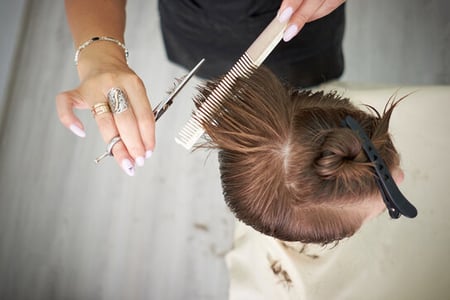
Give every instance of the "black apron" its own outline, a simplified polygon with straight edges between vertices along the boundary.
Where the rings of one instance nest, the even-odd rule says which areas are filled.
[[[225,74],[276,15],[282,1],[266,0],[239,0],[225,1],[203,0],[159,0],[159,8],[162,33],[167,55],[169,60],[188,69],[192,68],[202,57],[207,60],[196,74],[206,79],[213,79]],[[332,13],[318,20],[308,23],[293,40],[287,43],[282,41],[273,51],[264,62],[281,80],[287,82],[296,87],[307,87],[316,85],[329,80],[338,78],[343,72],[344,64],[342,45],[345,23],[345,3]]]

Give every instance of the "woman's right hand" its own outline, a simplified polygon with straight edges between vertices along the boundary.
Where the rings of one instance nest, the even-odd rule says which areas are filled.
[[[98,114],[94,116],[101,134],[105,143],[109,143],[115,136],[120,136],[121,140],[112,148],[112,153],[116,161],[128,175],[133,176],[135,172],[135,165],[143,166],[145,159],[150,157],[155,145],[155,121],[143,82],[128,66],[122,49],[110,42],[104,41],[96,41],[80,52],[78,70],[81,84],[75,89],[63,92],[57,95],[56,104],[59,118],[63,125],[80,137],[85,137],[84,126],[74,113],[74,108],[81,109],[91,109],[96,103],[108,103],[107,95],[109,90],[113,88],[120,88],[128,98],[128,109],[120,113],[113,113],[109,112]]]

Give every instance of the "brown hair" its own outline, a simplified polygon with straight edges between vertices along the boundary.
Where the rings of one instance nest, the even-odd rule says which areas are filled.
[[[370,138],[390,170],[399,165],[399,157],[388,132],[390,116],[397,102],[389,102],[382,116],[373,108],[367,111],[361,109],[334,93],[303,91],[284,86],[268,69],[261,67],[250,78],[238,80],[232,95],[224,99],[222,112],[214,117],[214,121],[203,125],[209,137],[209,142],[201,146],[219,149],[220,170],[224,197],[226,202],[237,218],[261,232],[285,241],[299,241],[307,243],[327,243],[351,236],[360,228],[364,217],[357,209],[358,205],[379,194],[373,173],[373,168],[362,150],[360,140],[354,132],[342,126],[341,122],[348,114],[358,121]],[[196,104],[203,101],[219,81],[210,81],[201,91]]]

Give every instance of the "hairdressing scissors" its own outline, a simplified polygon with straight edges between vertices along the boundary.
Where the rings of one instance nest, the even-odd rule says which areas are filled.
[[[197,64],[187,75],[185,75],[183,79],[167,97],[166,99],[157,104],[153,111],[155,119],[155,122],[164,114],[173,102],[173,99],[192,77],[203,63],[205,60],[203,57]]]
[[[184,76],[182,80],[176,86],[170,94],[164,100],[157,104],[155,108],[153,109],[153,113],[155,118],[155,122],[165,113],[173,102],[174,98],[192,77],[205,60],[203,57],[197,64],[188,74]],[[97,164],[104,158],[108,156],[112,156],[112,149],[117,142],[121,141],[120,135],[112,139],[108,144],[105,152],[94,160]]]

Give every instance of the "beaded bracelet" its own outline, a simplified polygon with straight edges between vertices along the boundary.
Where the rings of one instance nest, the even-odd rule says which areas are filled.
[[[74,61],[76,66],[77,64],[78,66],[78,60],[80,52],[87,47],[93,43],[97,41],[105,41],[112,42],[120,46],[124,51],[127,64],[128,64],[128,58],[129,54],[128,50],[124,44],[118,40],[114,38],[105,36],[101,36],[99,37],[94,37],[83,43],[79,46],[75,54]]]

